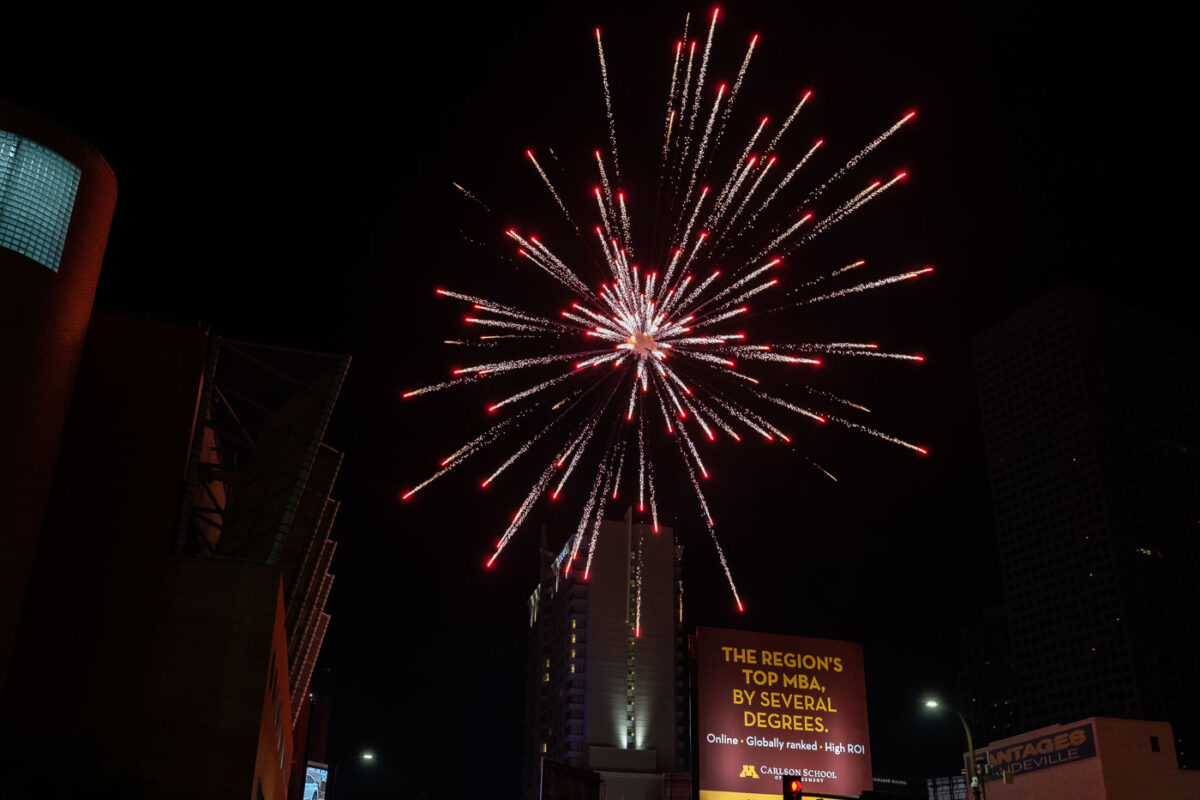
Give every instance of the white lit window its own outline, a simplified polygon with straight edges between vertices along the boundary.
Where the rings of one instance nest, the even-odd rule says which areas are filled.
[[[21,254],[54,271],[58,271],[82,170],[48,148],[10,132],[0,130],[0,245]]]

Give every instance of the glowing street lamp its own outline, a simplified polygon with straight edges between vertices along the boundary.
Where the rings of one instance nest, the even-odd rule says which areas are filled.
[[[957,715],[965,731],[969,755],[968,770],[968,781],[973,788],[976,800],[980,799],[983,794],[983,781],[977,773],[975,753],[971,731],[965,718],[956,708],[945,706],[936,699],[930,698],[924,701],[925,707],[931,709],[949,708]]]
[[[336,786],[336,780],[339,767],[347,760],[354,760],[343,758],[334,764],[331,772],[328,786],[326,792],[326,799],[331,798],[333,794],[333,790]],[[357,758],[360,762],[369,763],[374,762],[375,756],[372,751],[367,750],[358,754]]]

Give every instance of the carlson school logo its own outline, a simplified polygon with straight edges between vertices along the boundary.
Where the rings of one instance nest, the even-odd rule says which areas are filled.
[[[760,777],[757,773],[753,765],[743,765],[742,770],[739,777],[745,778],[749,777],[750,778],[759,779]]]

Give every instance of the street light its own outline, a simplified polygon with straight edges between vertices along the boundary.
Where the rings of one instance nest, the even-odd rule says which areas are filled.
[[[336,779],[339,767],[348,759],[344,758],[335,763],[331,771],[328,785],[326,791],[326,800],[333,796],[333,790],[336,785]],[[359,761],[369,763],[374,761],[375,757],[374,753],[370,750],[359,753],[357,757]]]
[[[950,706],[944,706],[953,710],[958,717],[965,731],[969,755],[968,772],[968,781],[973,788],[976,800],[980,800],[981,796],[986,796],[983,792],[983,781],[977,773],[975,751],[970,727],[962,713]],[[944,707],[937,699],[925,699],[924,705],[927,709],[938,709]]]

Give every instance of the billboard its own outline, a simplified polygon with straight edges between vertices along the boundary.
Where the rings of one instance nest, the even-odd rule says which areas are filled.
[[[804,797],[857,797],[872,787],[862,647],[858,643],[700,627],[696,636],[698,772],[699,800],[776,800],[782,796],[781,775],[801,776]]]

